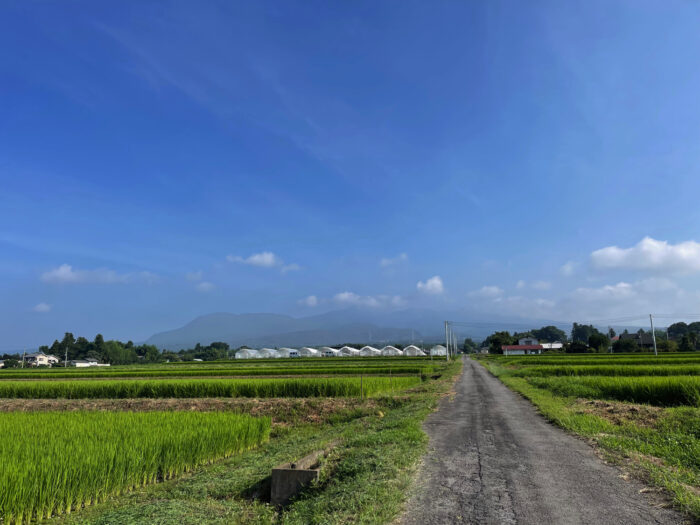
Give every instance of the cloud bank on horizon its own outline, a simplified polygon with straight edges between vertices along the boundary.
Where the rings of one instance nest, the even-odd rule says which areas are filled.
[[[612,318],[649,313],[700,313],[700,177],[697,172],[697,145],[700,141],[700,69],[686,67],[700,59],[700,6],[689,2],[670,10],[659,4],[616,5],[603,20],[596,5],[515,3],[505,12],[488,3],[402,4],[388,11],[381,3],[358,4],[176,3],[157,8],[131,0],[115,5],[79,0],[71,13],[54,2],[0,5],[0,46],[24,51],[7,57],[0,69],[5,127],[0,127],[0,326],[7,348],[48,343],[65,332],[140,340],[209,312],[275,312],[304,316],[347,307],[376,312],[410,308],[565,321]]]

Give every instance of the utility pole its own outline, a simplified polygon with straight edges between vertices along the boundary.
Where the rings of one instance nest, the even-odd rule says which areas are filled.
[[[446,360],[450,359],[449,358],[449,345],[448,326],[448,321],[445,321],[445,330],[446,350]]]
[[[658,355],[656,341],[655,335],[653,322],[653,318],[652,314],[649,314],[651,328],[653,343],[654,353],[656,357]]]
[[[64,364],[64,368],[67,368],[67,360],[68,352],[68,348],[66,345],[65,355]]]

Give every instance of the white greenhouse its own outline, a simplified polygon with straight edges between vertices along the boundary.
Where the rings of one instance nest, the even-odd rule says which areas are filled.
[[[410,345],[406,347],[405,347],[403,351],[403,355],[411,357],[423,356],[427,355],[421,349],[414,345]]]
[[[335,357],[340,356],[340,350],[329,347],[323,347],[319,350],[321,350],[323,356],[326,357]]]
[[[339,350],[340,356],[347,357],[351,357],[360,355],[360,351],[354,348],[348,346],[344,346]]]
[[[279,358],[280,354],[277,350],[268,348],[263,348],[258,351],[260,357],[263,358]]]
[[[246,359],[257,358],[259,357],[259,353],[257,350],[253,349],[243,349],[236,352],[235,357],[237,359]]]
[[[388,345],[390,346],[385,346],[381,351],[381,355],[384,356],[401,356],[403,355],[403,351],[398,349],[398,348]]]
[[[277,350],[280,355],[280,357],[285,358],[299,357],[299,353],[296,349],[286,348],[281,348]]]
[[[321,353],[316,349],[308,347],[304,347],[298,350],[298,352],[301,357],[321,357]]]
[[[430,355],[433,356],[446,356],[447,354],[447,350],[445,346],[439,345],[434,345],[430,350]]]
[[[361,349],[360,350],[359,355],[364,357],[375,356],[379,356],[381,355],[381,351],[373,347],[369,346],[365,346]]]

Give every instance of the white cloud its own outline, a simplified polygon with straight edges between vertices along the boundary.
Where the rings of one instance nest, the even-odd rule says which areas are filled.
[[[33,311],[39,313],[46,313],[50,311],[51,311],[52,307],[48,304],[43,302],[39,303],[33,307]]]
[[[352,292],[347,291],[336,294],[333,298],[333,301],[341,305],[345,305],[367,307],[373,308],[388,307],[399,307],[404,305],[405,301],[402,297],[397,295],[393,296],[388,295],[362,296]]]
[[[424,281],[419,281],[416,286],[417,290],[424,293],[436,295],[444,293],[444,287],[443,282],[440,276],[434,276]]]
[[[245,258],[238,256],[228,255],[226,259],[230,262],[233,262],[245,264],[253,266],[269,268],[282,265],[283,263],[279,257],[272,252],[265,251],[260,253],[250,255],[249,257]]]
[[[310,295],[305,298],[298,301],[302,305],[310,307],[314,307],[318,305],[319,304],[319,300],[317,296],[313,295]]]
[[[195,272],[190,272],[185,274],[185,278],[189,281],[200,281],[203,277],[203,272],[201,271],[197,271]]]
[[[240,256],[229,255],[226,257],[226,261],[264,268],[279,268],[282,274],[292,271],[297,271],[301,269],[301,266],[295,263],[285,264],[284,260],[272,252],[266,251],[254,254],[244,258]]]
[[[517,289],[521,289],[525,288],[526,284],[527,283],[523,280],[519,280],[518,282],[517,280],[516,287]]]
[[[195,285],[195,289],[200,292],[208,292],[212,291],[215,287],[211,282],[203,281]]]
[[[482,288],[469,292],[470,297],[490,299],[494,299],[503,296],[504,290],[497,286],[483,286]]]
[[[571,276],[575,273],[576,267],[576,263],[572,261],[568,261],[560,267],[560,272],[563,276],[567,276],[567,277]]]
[[[664,241],[656,240],[650,237],[646,237],[630,248],[620,248],[616,246],[610,246],[592,252],[590,257],[592,265],[599,269],[619,269],[652,271],[676,273],[689,273],[700,272],[700,243],[693,241],[686,241],[674,245]]]
[[[136,282],[138,281],[151,283],[158,280],[158,276],[150,272],[122,273],[118,273],[113,270],[105,268],[101,268],[92,270],[84,270],[74,269],[71,265],[63,264],[58,267],[43,273],[41,276],[42,281],[50,283],[61,283],[80,284],[89,283],[110,284]]]
[[[399,264],[407,261],[408,257],[406,253],[402,253],[393,258],[382,258],[380,261],[380,267],[387,267]]]
[[[535,290],[549,290],[551,287],[551,283],[547,281],[537,281],[532,283],[531,287]]]

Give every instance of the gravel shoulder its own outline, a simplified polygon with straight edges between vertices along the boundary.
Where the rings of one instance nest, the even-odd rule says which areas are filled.
[[[455,386],[455,395],[442,401],[438,410],[425,421],[425,429],[430,439],[429,449],[418,476],[419,481],[400,521],[403,525],[419,525],[457,523],[501,524],[626,524],[632,525],[689,523],[682,515],[666,507],[636,481],[623,479],[621,471],[598,458],[591,446],[547,422],[528,401],[513,392],[474,361],[466,358],[463,372]]]

